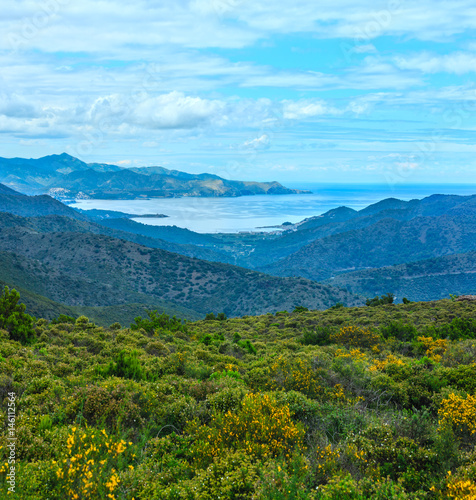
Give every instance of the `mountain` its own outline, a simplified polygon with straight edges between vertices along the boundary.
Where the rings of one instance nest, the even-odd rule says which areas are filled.
[[[363,295],[367,297],[373,297],[387,293],[393,293],[400,301],[404,296],[410,300],[427,301],[448,298],[449,294],[461,295],[466,294],[476,294],[476,252],[470,252],[463,254],[457,254],[392,266],[341,274],[325,282],[346,289],[351,293]]]
[[[57,178],[72,172],[86,170],[90,169],[100,171],[115,171],[120,170],[120,167],[114,165],[92,164],[87,164],[76,158],[70,155],[65,153],[58,155],[51,155],[36,159],[12,158],[0,158],[0,182],[5,184],[12,188],[27,194],[35,194],[46,193],[48,189],[47,186]]]
[[[78,221],[65,216],[49,215],[38,217],[21,218],[12,214],[0,212],[0,229],[4,229],[8,227],[22,227],[40,233],[68,232],[73,233],[88,233],[99,234],[132,242],[152,248],[158,248],[183,255],[196,258],[212,261],[233,263],[233,258],[226,254],[207,248],[200,247],[192,244],[178,244],[155,237],[151,237],[145,236],[131,232],[127,232],[106,227],[92,221],[84,220]]]
[[[47,195],[29,196],[21,194],[1,184],[0,185],[0,212],[7,212],[25,217],[51,215],[60,215],[79,220],[86,220],[87,217],[57,200]]]
[[[104,199],[129,199],[159,197],[194,196],[203,197],[230,196],[234,197],[238,196],[260,194],[294,194],[302,191],[287,189],[277,182],[251,182],[227,180],[216,176],[208,175],[196,175],[188,174],[184,176],[170,175],[168,170],[161,174],[154,173],[143,168],[135,172],[129,169],[113,172],[98,172],[90,169],[85,171],[73,172],[49,182],[49,188],[56,190],[65,190],[64,198],[76,197],[81,193],[91,198]]]
[[[66,305],[60,302],[65,299],[59,294],[51,292],[58,281],[58,277],[50,279],[46,266],[42,271],[37,262],[12,253],[0,252],[0,289],[7,285],[10,289],[16,289],[21,295],[22,301],[32,315],[50,320],[62,314],[75,317],[85,315],[101,325],[107,326],[117,321],[123,324],[129,324],[138,316],[145,316],[150,309],[189,320],[200,319],[202,315],[186,307],[182,307],[172,303],[159,300],[151,300],[141,303],[122,303],[117,305],[99,306]],[[63,276],[67,284],[77,285],[82,283],[70,281],[67,276]],[[57,297],[57,301],[47,298],[43,293]],[[36,276],[35,272],[39,272],[39,276]],[[68,289],[64,288],[64,294]]]
[[[313,309],[327,308],[339,301],[351,305],[362,303],[358,297],[328,285],[318,284],[302,278],[279,278],[234,266],[198,260],[159,249],[152,249],[127,241],[100,234],[72,232],[40,232],[32,224],[31,220],[19,218],[15,220],[7,214],[0,235],[0,251],[9,254],[14,254],[18,264],[12,267],[9,275],[0,278],[17,285],[15,269],[20,265],[24,282],[17,284],[51,299],[69,306],[107,306],[131,303],[152,304],[160,302],[186,308],[201,315],[211,311],[223,311],[230,316],[291,309],[300,304]],[[28,281],[28,276],[36,277]]]
[[[309,265],[314,268],[312,250],[304,248],[320,241],[331,245],[333,254],[327,268],[341,270],[346,267],[339,263],[342,249],[353,241],[360,234],[364,234],[367,227],[370,235],[374,229],[382,230],[382,225],[378,226],[379,222],[384,220],[403,223],[423,217],[436,217],[451,213],[456,225],[472,214],[476,205],[476,196],[459,196],[433,195],[421,200],[404,201],[391,199],[379,202],[359,211],[344,207],[333,209],[321,215],[309,218],[295,224],[282,225],[282,232],[262,234],[230,234],[214,235],[215,239],[221,241],[221,248],[214,247],[232,255],[237,265],[281,275],[288,269],[291,275],[310,276],[303,273]],[[436,256],[432,254],[412,257],[412,242],[407,240],[405,254],[409,260]],[[446,254],[471,250],[474,248],[454,249],[449,247]],[[313,279],[325,279],[330,276],[324,275],[313,275]],[[378,236],[373,243],[377,249],[380,243]],[[383,262],[383,266],[398,263],[393,261]],[[387,236],[382,232],[383,240],[391,235],[391,227]],[[306,263],[302,266],[298,265],[301,260]],[[284,261],[288,256],[291,261]],[[364,233],[354,233],[360,230]],[[342,258],[346,259],[343,251]],[[164,233],[163,238],[168,239]],[[307,253],[307,258],[302,254]],[[370,267],[365,263],[364,267]],[[302,253],[298,253],[302,249]]]
[[[450,212],[440,216],[432,216],[416,217],[407,221],[402,221],[392,218],[385,218],[369,226],[321,238],[301,248],[296,252],[272,264],[260,267],[262,271],[281,276],[301,276],[320,281],[340,273],[369,268],[381,267],[476,250],[476,210],[467,209],[464,217]]]
[[[49,194],[59,199],[89,198],[112,199],[130,199],[154,197],[191,196],[238,196],[260,194],[291,194],[307,192],[286,188],[277,182],[254,182],[226,180],[212,174],[190,174],[160,167],[124,168],[114,165],[91,163],[86,163],[65,153],[58,155],[52,155],[37,159],[7,158],[0,158],[0,182],[12,188],[27,194]]]
[[[2,184],[0,184],[0,195],[7,195],[12,196],[12,195],[16,196],[21,195],[20,193]]]

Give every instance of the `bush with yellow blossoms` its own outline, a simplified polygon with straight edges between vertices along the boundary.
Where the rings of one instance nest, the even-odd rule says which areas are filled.
[[[339,330],[339,332],[335,333],[330,336],[330,341],[338,345],[343,345],[349,348],[351,347],[364,348],[379,348],[381,342],[381,338],[379,334],[373,332],[369,329],[356,326],[345,326]]]
[[[53,462],[52,467],[57,479],[57,491],[62,494],[64,498],[74,500],[96,500],[100,498],[113,500],[117,498],[115,494],[120,483],[118,470],[126,467],[123,455],[132,443],[109,435],[104,429],[100,431],[96,429],[88,428],[72,427],[66,443],[64,457],[57,462]],[[134,468],[130,464],[128,468]]]
[[[464,397],[454,393],[450,393],[448,397],[442,400],[438,413],[439,419],[439,424],[440,428],[447,426],[451,426],[453,430],[459,437],[468,439],[475,436],[476,432],[476,395],[472,395],[468,394]]]
[[[256,394],[250,393],[245,396],[238,410],[224,413],[218,412],[213,415],[210,424],[200,426],[197,420],[189,423],[186,430],[188,434],[195,436],[195,442],[192,447],[191,453],[196,463],[203,466],[227,450],[241,450],[258,458],[269,458],[277,456],[290,456],[295,448],[301,448],[304,429],[292,420],[289,407],[285,405],[279,405],[274,397],[267,394]]]

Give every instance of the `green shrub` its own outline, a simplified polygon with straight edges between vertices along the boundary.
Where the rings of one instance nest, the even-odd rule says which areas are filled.
[[[388,324],[384,326],[380,327],[380,333],[386,340],[392,337],[400,341],[406,342],[410,342],[414,340],[418,337],[419,333],[417,329],[414,325],[409,324],[405,324],[401,321],[393,321]]]
[[[147,311],[148,319],[144,319],[140,316],[135,318],[135,323],[130,325],[131,330],[138,330],[143,329],[150,335],[154,334],[154,332],[158,334],[168,332],[178,332],[187,333],[187,329],[186,325],[182,323],[182,321],[174,316],[170,319],[166,313],[158,314],[157,310],[153,310]]]
[[[369,306],[378,306],[388,304],[393,304],[395,298],[394,294],[390,293],[381,296],[380,299],[377,295],[375,298],[366,300],[366,305]]]
[[[302,306],[298,306],[294,308],[293,313],[300,313],[309,311],[310,310],[306,307]]]
[[[129,351],[125,350],[121,350],[115,357],[114,361],[110,361],[106,368],[100,367],[97,368],[97,373],[103,376],[108,377],[114,376],[137,380],[141,380],[145,378],[145,374],[138,358],[140,352],[136,350]]]
[[[54,325],[67,323],[70,324],[75,324],[76,320],[76,318],[65,314],[60,314],[59,316],[51,320],[50,323]]]
[[[305,329],[302,337],[299,341],[304,345],[316,345],[321,346],[330,344],[330,337],[334,331],[329,327],[318,327],[311,331]]]
[[[253,344],[252,344],[250,340],[247,339],[247,340],[238,341],[238,345],[244,349],[245,349],[249,352],[247,353],[253,354],[253,355],[257,353],[257,351]]]

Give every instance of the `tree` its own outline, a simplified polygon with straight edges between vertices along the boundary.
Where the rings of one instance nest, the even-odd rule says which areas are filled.
[[[33,326],[35,322],[35,318],[25,313],[26,306],[22,303],[19,303],[20,295],[15,289],[10,290],[8,286],[5,286],[2,296],[0,298],[0,328],[6,330],[9,334],[11,339],[18,341],[24,344],[30,343],[35,338],[35,333]]]
[[[366,305],[369,306],[376,306],[388,304],[393,304],[395,297],[395,295],[391,293],[387,293],[387,294],[381,296],[381,298],[380,299],[377,295],[375,298],[366,300]]]
[[[187,328],[185,324],[182,324],[182,321],[174,316],[170,319],[168,315],[164,313],[159,315],[157,310],[149,310],[147,313],[150,319],[144,319],[140,316],[135,318],[135,322],[129,326],[133,330],[143,329],[148,333],[152,335],[154,333],[161,333],[166,331],[173,332],[180,332],[187,333]]]

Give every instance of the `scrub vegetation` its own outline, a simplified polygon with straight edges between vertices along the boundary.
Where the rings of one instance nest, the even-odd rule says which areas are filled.
[[[186,322],[153,311],[126,327],[114,322],[108,327],[97,326],[86,317],[61,316],[52,321],[33,318],[20,306],[17,292],[5,288],[0,305],[0,412],[3,425],[0,453],[0,490],[7,493],[7,422],[9,394],[16,393],[16,499],[161,499],[172,500],[260,499],[471,499],[476,495],[476,302],[448,300],[427,303],[383,304],[357,308],[336,307],[323,311],[309,311],[300,306],[294,311],[230,319],[216,311],[200,321]]]

